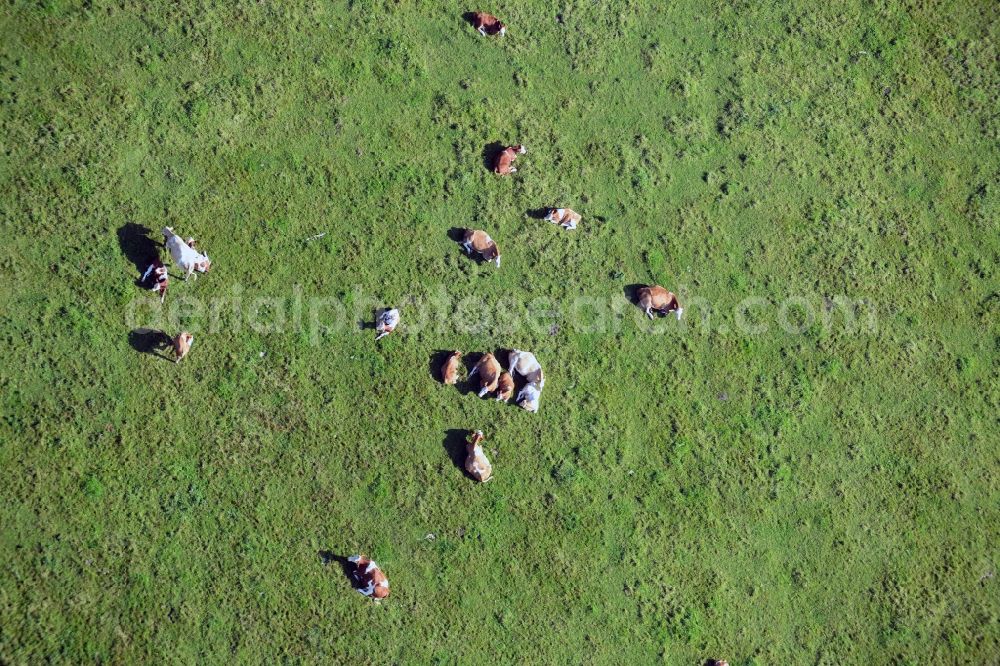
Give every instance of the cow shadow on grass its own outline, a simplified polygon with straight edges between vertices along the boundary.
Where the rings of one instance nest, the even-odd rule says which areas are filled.
[[[142,328],[138,328],[129,332],[128,336],[129,342],[133,349],[139,353],[154,356],[172,362],[175,361],[163,352],[173,349],[173,340],[167,333],[161,330]]]
[[[323,565],[329,565],[333,563],[339,565],[342,573],[354,589],[358,589],[356,581],[354,577],[355,569],[354,564],[350,562],[346,556],[339,555],[327,550],[319,550],[318,555]]]
[[[639,304],[639,297],[638,293],[639,289],[648,286],[644,284],[628,284],[623,289],[623,293],[626,299],[632,304],[638,306]]]
[[[392,309],[393,305],[389,307],[381,308],[373,308],[371,318],[366,320],[359,320],[357,323],[359,330],[377,330],[377,323],[382,314]]]
[[[527,217],[533,219],[539,220],[543,220],[548,214],[551,209],[547,207],[543,208],[530,209],[525,212]]]
[[[470,25],[475,27],[476,12],[464,12],[462,15],[462,19]]]
[[[492,142],[484,146],[482,153],[483,166],[487,171],[492,172],[494,171],[499,155],[507,147],[499,142]]]
[[[465,475],[469,476],[465,468],[465,461],[467,453],[466,444],[470,431],[465,429],[449,429],[445,431],[445,436],[442,445],[453,464]]]
[[[136,270],[141,274],[159,255],[158,245],[149,235],[152,231],[145,226],[129,222],[118,228],[117,233],[120,249],[129,262],[135,265]]]

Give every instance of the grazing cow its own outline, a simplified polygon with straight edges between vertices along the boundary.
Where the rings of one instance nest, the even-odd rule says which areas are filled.
[[[465,469],[473,478],[480,482],[485,482],[491,477],[492,471],[492,467],[490,462],[483,452],[481,444],[484,438],[482,431],[476,430],[466,444],[467,452],[467,457],[465,463]]]
[[[477,374],[479,375],[479,382],[480,386],[479,397],[483,397],[488,393],[496,390],[497,388],[501,371],[501,366],[492,353],[486,353],[475,365],[469,375],[470,379]]]
[[[378,600],[385,598],[389,595],[389,580],[375,562],[362,555],[355,555],[347,559],[353,566],[350,572],[350,577],[355,588],[358,592],[368,597]]]
[[[517,155],[526,153],[526,148],[522,145],[508,146],[498,154],[495,161],[494,173],[501,175],[508,175],[516,172],[517,168],[512,165]]]
[[[517,372],[529,382],[537,382],[544,386],[544,379],[541,367],[534,354],[530,352],[521,351],[515,349],[510,352],[509,357],[509,366],[511,373]]]
[[[381,312],[376,319],[377,341],[393,332],[400,322],[400,313],[398,309],[393,308]]]
[[[571,230],[576,229],[578,224],[582,220],[581,215],[568,208],[550,208],[544,219],[560,226],[567,230]]]
[[[176,336],[173,340],[173,347],[176,358],[175,363],[179,363],[188,353],[194,341],[193,335],[188,332],[184,331]]]
[[[156,293],[160,294],[162,304],[164,302],[168,287],[169,279],[167,268],[157,256],[150,264],[140,279],[142,286]]]
[[[466,229],[463,237],[462,246],[470,255],[475,252],[481,255],[485,261],[491,261],[495,262],[496,266],[500,267],[500,254],[497,246],[495,242],[486,232],[479,230]]]
[[[684,309],[680,306],[676,297],[673,293],[658,285],[653,286],[643,287],[638,290],[639,304],[651,320],[653,317],[652,310],[656,310],[659,313],[665,315],[675,310],[677,319],[680,320]]]
[[[441,372],[443,383],[447,385],[453,385],[457,383],[459,365],[462,355],[462,351],[454,351],[445,362],[442,367]]]
[[[208,256],[200,253],[193,248],[194,239],[189,239],[187,243],[179,237],[170,227],[165,227],[162,231],[166,247],[169,251],[174,262],[185,272],[184,279],[191,275],[196,271],[207,273],[211,267],[211,261]]]
[[[544,385],[544,379],[540,377],[539,381],[530,382],[524,386],[518,394],[516,401],[518,405],[527,411],[532,412],[538,411],[541,392]]]
[[[505,371],[502,371],[498,381],[498,386],[496,396],[496,401],[507,402],[511,397],[515,387],[513,379],[509,372]]]
[[[497,17],[485,12],[473,12],[472,17],[472,24],[482,36],[493,35],[497,35],[504,36],[506,32],[506,27]]]

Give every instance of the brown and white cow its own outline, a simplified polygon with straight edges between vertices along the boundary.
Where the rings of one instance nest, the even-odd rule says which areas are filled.
[[[526,148],[522,145],[508,146],[498,154],[495,161],[494,172],[500,175],[506,175],[515,173],[518,169],[512,165],[518,155],[526,153]]]
[[[515,386],[514,381],[510,373],[506,371],[502,371],[498,381],[498,385],[496,395],[496,401],[505,402],[509,400],[513,394]]]
[[[441,369],[442,382],[447,385],[453,385],[457,383],[459,366],[462,355],[462,351],[454,351],[444,363]]]
[[[484,453],[481,444],[484,439],[482,431],[476,430],[466,444],[467,450],[467,456],[465,462],[465,468],[469,475],[480,482],[485,482],[491,477],[492,471],[492,465]]]
[[[168,287],[169,281],[168,271],[159,257],[155,257],[152,261],[140,279],[142,286],[160,295],[162,304],[164,302]]]
[[[568,208],[550,208],[544,219],[560,226],[567,230],[571,230],[576,229],[578,224],[582,220],[581,215]]]
[[[355,555],[347,559],[353,566],[350,572],[350,577],[355,588],[358,592],[366,596],[378,600],[389,596],[389,586],[388,579],[375,562],[362,555]]]
[[[470,255],[475,252],[482,256],[485,261],[490,261],[495,263],[498,268],[500,265],[500,254],[496,243],[487,233],[481,230],[466,229],[463,237],[462,246]]]
[[[173,347],[176,358],[175,363],[179,363],[188,353],[194,341],[193,335],[186,331],[183,331],[176,336],[173,340]]]
[[[500,364],[492,353],[485,353],[479,360],[473,368],[469,375],[470,380],[475,375],[479,374],[479,383],[480,389],[478,394],[481,398],[488,393],[496,390],[498,385],[501,368]]]
[[[482,36],[493,35],[497,35],[504,36],[506,32],[506,27],[497,17],[485,12],[472,12],[472,24]]]
[[[683,310],[674,294],[661,286],[653,285],[654,286],[641,287],[638,291],[638,295],[639,305],[652,320],[653,316],[652,311],[655,310],[659,313],[665,315],[672,311],[676,312],[677,319],[680,320]]]

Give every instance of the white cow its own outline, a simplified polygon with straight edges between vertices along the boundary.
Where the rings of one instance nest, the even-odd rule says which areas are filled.
[[[539,402],[544,381],[540,380],[539,382],[530,382],[524,386],[518,394],[516,402],[520,407],[530,412],[537,412],[539,407]]]
[[[376,341],[392,333],[399,324],[401,317],[398,309],[393,308],[384,311],[380,313],[376,321],[376,326],[377,334]]]
[[[512,350],[509,356],[509,365],[511,373],[517,372],[529,382],[519,392],[515,402],[524,409],[530,412],[538,412],[539,402],[545,380],[542,368],[533,353],[517,350]]]
[[[510,352],[509,357],[509,368],[512,373],[515,371],[522,376],[529,382],[541,381],[544,384],[542,369],[534,354],[530,352],[521,351],[515,349]]]
[[[208,256],[200,253],[191,246],[194,239],[190,239],[186,242],[169,227],[165,227],[162,231],[164,238],[165,244],[174,262],[185,272],[184,279],[191,275],[196,271],[207,273],[211,267],[211,261]]]

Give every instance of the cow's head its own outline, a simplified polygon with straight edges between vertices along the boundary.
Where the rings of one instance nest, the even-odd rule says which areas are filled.
[[[206,273],[210,271],[211,265],[211,261],[207,256],[204,261],[198,262],[196,265],[196,269],[201,272]]]
[[[494,243],[481,252],[483,257],[486,261],[494,261],[499,267],[499,262],[500,254],[497,245]]]
[[[517,405],[529,412],[537,412],[539,407],[539,402],[541,391],[537,385],[529,383],[521,391],[518,396]]]
[[[524,145],[518,145],[514,147],[516,152],[520,154],[524,154],[526,153],[526,149]]]
[[[533,399],[524,399],[518,402],[518,406],[527,411],[534,413],[538,411],[539,406],[537,397]]]

